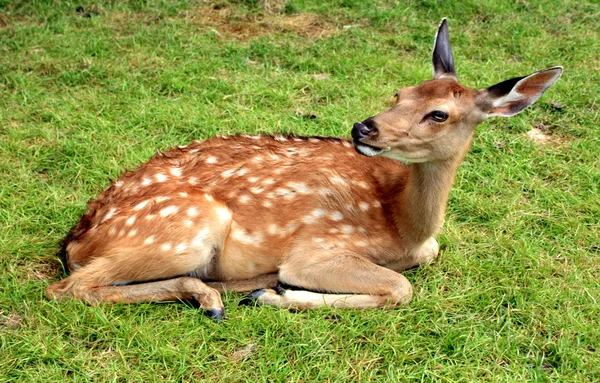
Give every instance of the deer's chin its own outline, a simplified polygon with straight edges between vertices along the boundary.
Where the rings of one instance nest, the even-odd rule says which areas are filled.
[[[370,157],[378,155],[385,152],[389,150],[391,148],[380,148],[376,147],[366,144],[358,142],[354,142],[355,146],[356,149],[359,153]]]
[[[430,161],[426,157],[414,156],[407,156],[395,150],[387,150],[389,151],[381,152],[381,156],[396,160],[408,165],[412,163],[421,163]]]

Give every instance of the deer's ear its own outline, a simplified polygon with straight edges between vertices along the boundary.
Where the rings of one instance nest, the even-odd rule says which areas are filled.
[[[434,79],[444,78],[443,77],[456,79],[457,78],[454,65],[454,61],[449,38],[448,24],[446,18],[443,18],[439,26],[435,39],[432,57],[433,71],[433,75]]]
[[[492,86],[482,91],[480,95],[479,104],[482,105],[488,116],[502,116],[507,117],[516,115],[539,99],[544,92],[562,75],[563,67],[557,66],[540,71],[525,77],[521,77],[510,79]]]

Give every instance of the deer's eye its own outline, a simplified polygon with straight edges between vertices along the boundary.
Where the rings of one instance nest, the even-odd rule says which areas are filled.
[[[432,112],[429,115],[431,119],[437,122],[443,122],[447,120],[448,119],[448,115],[447,113],[442,111],[437,110]]]

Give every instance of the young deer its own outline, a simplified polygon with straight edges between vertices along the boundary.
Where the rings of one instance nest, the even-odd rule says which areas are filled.
[[[391,307],[412,300],[412,284],[399,272],[432,261],[440,250],[434,237],[441,226],[449,193],[457,168],[468,150],[476,125],[490,116],[513,116],[535,102],[561,75],[562,67],[550,68],[525,77],[511,79],[480,91],[460,86],[456,75],[445,18],[438,28],[433,51],[433,80],[399,91],[393,108],[355,124],[352,130],[353,143],[339,138],[279,136],[250,136],[216,137],[160,153],[135,171],[125,173],[96,199],[65,240],[63,250],[71,275],[47,288],[49,298],[75,297],[91,304],[102,302],[144,302],[162,300],[195,300],[212,317],[220,319],[224,312],[219,290],[254,291],[247,297],[260,304],[305,309],[326,305],[347,308]],[[274,289],[277,281],[302,289]]]

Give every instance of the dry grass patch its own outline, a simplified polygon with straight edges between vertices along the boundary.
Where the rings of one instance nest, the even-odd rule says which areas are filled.
[[[244,41],[265,36],[278,35],[289,33],[302,37],[307,37],[313,39],[331,36],[338,30],[337,25],[326,21],[321,17],[313,14],[279,15],[274,13],[256,14],[241,13],[238,8],[228,7],[210,7],[204,6],[186,12],[185,18],[203,27],[209,28],[215,31],[223,38]]]
[[[532,129],[530,129],[527,133],[528,138],[537,144],[542,145],[560,146],[568,143],[568,139],[564,136],[553,134],[551,132],[545,125],[540,123],[535,125]]]

